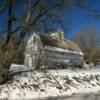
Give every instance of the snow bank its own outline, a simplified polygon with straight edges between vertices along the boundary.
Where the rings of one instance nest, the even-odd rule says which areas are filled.
[[[11,100],[20,99],[35,99],[35,100],[39,98],[47,97],[52,96],[58,96],[71,95],[81,93],[94,93],[92,92],[97,93],[99,90],[100,92],[100,68],[93,69],[89,70],[72,70],[68,69],[58,70],[45,70],[47,71],[40,70],[32,72],[32,68],[28,67],[26,67],[23,65],[12,65],[10,70],[8,82],[6,84],[0,85],[0,99],[7,99]]]

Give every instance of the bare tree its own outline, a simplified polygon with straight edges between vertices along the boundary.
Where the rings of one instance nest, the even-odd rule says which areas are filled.
[[[78,43],[83,52],[84,52],[86,61],[88,61],[88,63],[89,63],[93,61],[93,49],[99,46],[100,40],[100,35],[97,33],[95,28],[89,28],[91,29],[85,29],[80,31],[82,32],[78,32],[73,39],[74,41]]]
[[[55,2],[56,1],[50,0],[24,0],[24,2],[20,0],[4,0],[2,4],[3,4],[0,8],[0,13],[3,13],[4,10],[7,10],[6,8],[8,7],[8,22],[7,20],[8,25],[7,27],[8,29],[6,30],[7,36],[4,46],[5,47],[11,43],[11,41],[13,41],[15,37],[13,36],[16,34],[20,34],[18,35],[17,36],[15,43],[14,41],[13,47],[16,49],[18,49],[24,40],[24,38],[27,32],[32,31],[30,30],[35,30],[35,28],[40,26],[41,23],[43,23],[42,25],[45,27],[47,26],[46,24],[50,24],[48,22],[46,23],[46,20],[48,19],[51,20],[52,18],[54,22],[54,20],[61,25],[62,22],[60,16],[60,11],[63,11],[63,9],[67,9],[67,7],[74,5],[87,12],[87,14],[98,15],[100,14],[97,10],[93,9],[90,5],[89,7],[89,3],[88,1],[80,0],[59,0]],[[22,13],[22,15],[18,17],[17,16],[16,18],[17,14],[14,15],[14,10],[12,9],[16,8],[16,6],[24,9],[24,10],[25,11],[20,10],[22,11],[19,10],[19,13]],[[24,5],[28,5],[27,6],[25,9],[24,7]],[[14,25],[14,23],[17,23],[17,25]],[[13,30],[13,27],[15,27],[15,30]],[[58,11],[59,9],[59,13],[57,13]],[[44,24],[44,21],[45,22],[45,26]]]
[[[48,0],[13,0],[0,0],[0,16],[1,18],[4,12],[8,13],[7,16],[8,16],[7,19],[3,19],[6,20],[5,27],[6,25],[4,32],[5,30],[6,35],[5,38],[5,42],[3,44],[3,49],[0,54],[3,54],[3,60],[5,57],[5,59],[1,65],[6,66],[10,66],[10,65],[13,61],[14,60],[19,59],[14,56],[17,55],[22,54],[22,52],[19,53],[20,47],[22,48],[22,45],[25,38],[26,34],[30,33],[32,31],[36,30],[36,28],[41,28],[41,22],[44,27],[45,27],[50,24],[49,23],[49,22],[46,23],[47,20],[51,21],[51,20],[55,21],[61,25],[61,12],[65,9],[67,9],[70,5],[72,8],[72,5],[76,6],[87,12],[88,14],[92,12],[92,15],[98,15],[99,17],[99,12],[93,9],[89,6],[88,7],[88,2],[83,0]],[[7,73],[10,67],[7,67],[7,71],[6,68],[4,72],[2,71],[3,67],[1,67],[2,74]],[[2,58],[1,57],[0,63],[2,62]],[[27,5],[27,6],[25,9],[24,6]],[[43,24],[45,21],[45,25]],[[19,11],[16,13],[14,12]],[[9,62],[9,64],[6,63]],[[1,74],[0,76],[2,76]],[[92,38],[91,39],[92,41]],[[10,59],[7,59],[8,58]]]

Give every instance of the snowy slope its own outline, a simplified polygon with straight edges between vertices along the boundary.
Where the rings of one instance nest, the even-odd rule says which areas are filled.
[[[0,100],[5,98],[6,99],[12,100],[19,99],[23,100],[26,99],[31,99],[38,98],[36,99],[43,97],[56,96],[71,95],[81,93],[89,93],[93,92],[95,93],[100,91],[100,70],[99,68],[88,70],[72,70],[68,69],[58,70],[45,70],[47,71],[40,70],[32,72],[32,68],[28,67],[26,67],[23,65],[12,65],[10,70],[8,82],[6,84],[0,85]]]

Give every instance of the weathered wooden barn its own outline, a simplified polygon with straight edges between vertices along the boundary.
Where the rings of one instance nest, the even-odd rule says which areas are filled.
[[[46,35],[33,33],[33,34],[30,38],[27,45],[25,53],[25,63],[28,67],[29,66],[36,68],[40,68],[40,67],[44,68],[44,66],[47,68],[66,68],[70,66],[75,67],[82,67],[83,63],[83,59],[85,57],[83,57],[84,55],[81,50],[77,44],[70,40],[64,40],[63,33],[59,32],[61,33],[54,33],[50,35]]]

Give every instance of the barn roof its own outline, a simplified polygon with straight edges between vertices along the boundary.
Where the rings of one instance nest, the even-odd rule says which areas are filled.
[[[69,50],[81,52],[81,50],[78,45],[74,42],[70,40],[58,40],[46,35],[40,34],[38,35],[40,36],[42,43],[43,41],[43,45],[48,45],[61,48],[65,49],[69,49]]]

